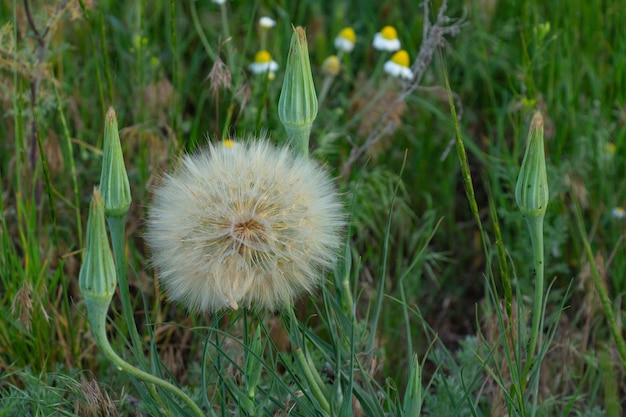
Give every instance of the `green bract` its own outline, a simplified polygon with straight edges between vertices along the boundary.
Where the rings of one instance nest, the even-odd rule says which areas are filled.
[[[110,107],[105,117],[104,142],[104,155],[100,181],[100,188],[102,195],[107,216],[124,216],[128,212],[131,202],[131,196],[129,182],[124,163],[120,141],[116,116],[114,109]]]
[[[530,128],[527,146],[518,178],[515,191],[516,202],[524,215],[534,217],[544,217],[548,203],[549,195],[545,159],[543,129],[543,117],[538,111],[534,116]]]
[[[301,27],[296,27],[292,38],[278,108],[279,117],[285,128],[292,147],[304,155],[308,155],[309,137],[312,125],[317,115],[318,109],[318,103],[310,65],[306,35],[305,30]]]
[[[103,199],[99,192],[96,188],[91,202],[86,234],[86,245],[85,254],[79,276],[79,285],[89,312],[89,318],[93,325],[93,321],[106,320],[106,315],[116,287],[116,278],[115,267],[106,231]]]

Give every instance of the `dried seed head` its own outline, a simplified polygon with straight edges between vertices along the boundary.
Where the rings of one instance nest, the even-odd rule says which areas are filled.
[[[253,141],[221,144],[184,157],[175,173],[165,176],[160,186],[156,188],[148,217],[147,242],[152,251],[152,261],[171,299],[182,302],[191,311],[214,311],[226,307],[237,309],[240,305],[272,310],[286,306],[297,296],[315,288],[322,279],[321,269],[333,266],[341,239],[341,230],[344,223],[342,209],[330,177],[318,164],[304,157],[294,155],[289,148],[277,148],[262,139]]]

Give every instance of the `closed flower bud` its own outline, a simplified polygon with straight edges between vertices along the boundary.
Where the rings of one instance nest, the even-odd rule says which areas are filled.
[[[537,218],[544,216],[547,208],[549,197],[544,147],[543,128],[543,118],[540,112],[536,112],[533,118],[530,127],[527,146],[518,178],[515,191],[516,201],[520,209],[524,215]]]
[[[331,55],[325,59],[322,65],[322,70],[326,76],[334,77],[338,75],[341,69],[341,64],[339,58],[335,55]]]
[[[103,199],[99,191],[95,189],[91,203],[86,233],[86,244],[85,253],[79,276],[79,288],[85,299],[90,321],[94,330],[97,325],[104,325],[108,309],[116,287],[116,278],[115,267],[106,231]]]
[[[105,211],[107,216],[121,217],[126,215],[132,201],[129,182],[124,163],[115,111],[111,106],[105,117],[104,140],[104,155],[100,181],[100,188],[104,202]]]
[[[288,138],[291,142],[292,147],[301,154],[308,155],[309,137],[312,125],[317,115],[318,109],[318,102],[312,75],[305,30],[301,27],[296,27],[292,38],[278,108],[279,117],[286,129]]]

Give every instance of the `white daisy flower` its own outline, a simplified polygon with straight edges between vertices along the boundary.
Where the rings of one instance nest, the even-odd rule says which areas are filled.
[[[236,142],[228,140],[192,155],[185,155],[174,173],[166,175],[154,191],[154,197],[148,213],[146,241],[151,250],[152,262],[170,299],[181,302],[191,311],[213,312],[225,308],[236,309],[240,306],[271,310],[289,306],[297,296],[311,291],[323,281],[323,271],[333,267],[342,241],[342,230],[345,223],[343,209],[331,178],[326,171],[311,159],[296,155],[289,147],[279,148],[262,139]]]
[[[614,219],[616,219],[620,220],[625,218],[626,216],[626,212],[623,207],[613,207],[612,210],[612,215]]]
[[[407,80],[411,80],[413,77],[413,73],[409,67],[409,57],[408,53],[404,50],[400,50],[392,55],[391,59],[385,63],[383,68],[385,72],[395,77],[400,77]]]
[[[258,52],[255,56],[255,61],[248,66],[250,71],[256,74],[261,74],[269,72],[273,73],[278,70],[279,66],[275,61],[273,61],[270,53],[264,50]]]
[[[346,27],[340,31],[337,37],[335,38],[334,43],[335,47],[340,51],[350,53],[354,48],[356,39],[356,35],[354,30],[350,27]]]
[[[276,26],[276,21],[266,16],[264,16],[259,19],[259,24],[262,28],[267,29],[268,29],[272,28]]]
[[[391,52],[399,50],[401,46],[398,37],[397,32],[395,28],[391,26],[385,26],[381,31],[375,35],[373,43],[373,47],[378,50],[389,51]]]

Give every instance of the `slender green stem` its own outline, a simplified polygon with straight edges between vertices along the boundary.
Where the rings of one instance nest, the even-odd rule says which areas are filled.
[[[100,67],[97,60],[95,60],[95,73],[97,81],[99,95],[101,107],[101,114],[106,114],[106,106],[104,96],[104,92],[102,84],[102,80],[100,72]],[[92,50],[96,51],[96,46],[94,36],[92,32],[92,24],[90,20],[91,17],[86,7],[85,8],[84,0],[78,0],[86,22],[89,27],[89,37],[91,42]],[[101,142],[99,142],[97,147],[101,147]],[[104,38],[102,41],[104,42]]]
[[[544,256],[543,233],[543,216],[535,217],[527,216],[526,219],[530,235],[533,253],[533,274],[535,282],[535,290],[531,332],[528,349],[527,361],[524,374],[527,375],[534,362],[533,358],[536,350],[538,338],[540,340],[540,325],[542,321],[544,286]],[[537,372],[540,372],[540,367],[541,355],[537,360]],[[523,378],[524,382],[529,379]]]
[[[57,234],[57,224],[56,201],[53,196],[53,189],[47,158],[43,145],[37,122],[38,118],[38,112],[35,103],[33,103],[32,112],[33,121],[35,128],[35,132],[36,139],[40,152],[40,159],[43,172],[44,182],[46,186],[46,192],[48,196],[50,208],[50,214],[52,223],[53,241],[55,247],[60,253]]]
[[[385,289],[385,285],[387,273],[386,269],[388,261],[391,224],[393,214],[393,210],[389,210],[386,226],[383,245],[382,261],[377,298],[375,304],[372,316],[369,335],[367,343],[368,349],[369,351],[373,352],[377,330],[379,320],[383,302]],[[389,207],[394,207],[397,195],[400,185],[400,181],[398,181],[393,192]],[[398,177],[401,178],[405,168],[407,159],[407,153],[405,153],[403,161]]]
[[[227,56],[227,65],[231,68],[236,68],[235,63],[233,60],[233,50],[232,43],[230,40],[230,35],[228,13],[226,1],[220,5],[221,13],[222,27],[222,31],[224,38],[221,42],[224,42]]]
[[[175,91],[182,92],[182,81],[179,74],[178,53],[178,42],[176,28],[176,0],[170,0],[170,25],[171,37],[172,59],[172,79],[175,87]],[[178,140],[182,139],[182,124],[180,123],[181,107],[182,100],[178,98],[182,94],[172,94],[171,116],[172,130]],[[181,147],[181,152],[184,147]]]
[[[269,71],[262,75],[263,79],[263,87],[262,92],[258,106],[258,110],[255,127],[257,133],[260,131],[262,122],[263,111],[266,105],[268,92],[268,88],[270,80],[270,73]]]
[[[296,360],[302,371],[312,393],[326,413],[330,415],[330,406],[324,392],[324,383],[312,364],[307,360],[301,347],[297,345],[294,350],[294,355]],[[297,328],[297,324],[298,322],[293,310],[293,307],[286,307],[285,312],[289,319],[289,332],[293,337],[296,333],[292,331]]]
[[[127,262],[125,252],[125,225],[126,215],[122,216],[108,216],[107,219],[109,226],[113,251],[114,255],[116,272],[118,278],[120,294],[121,295],[123,315],[135,350],[135,355],[138,360],[144,360],[144,357],[137,353],[142,352],[143,348],[134,318],[133,310],[130,297],[130,293],[127,276]]]
[[[222,28],[224,39],[225,37],[224,41],[228,40],[230,37],[229,25],[227,8],[226,3],[227,2],[223,2],[220,6],[222,23]]]
[[[312,393],[318,401],[321,406],[326,413],[330,414],[330,406],[318,382],[319,376],[315,377],[313,371],[302,350],[299,346],[294,351],[294,355],[302,370],[310,388]]]
[[[575,215],[580,235],[591,270],[591,273],[595,287],[599,295],[603,311],[605,316],[622,362],[622,366],[626,369],[626,345],[615,315],[606,289],[596,265],[594,255],[589,242],[584,228],[584,224],[579,205],[575,206]]]
[[[63,136],[66,141],[69,157],[69,161],[72,183],[74,198],[74,207],[76,218],[76,223],[78,244],[77,247],[82,249],[83,245],[83,235],[80,208],[80,196],[77,181],[77,177],[74,158],[73,149],[71,138],[63,111],[60,95],[56,83],[52,83],[52,84],[57,102],[57,107],[63,131]]]
[[[148,373],[129,364],[116,354],[109,342],[106,335],[105,320],[92,320],[91,323],[94,336],[97,344],[103,354],[115,365],[123,371],[137,378],[169,391],[180,398],[193,412],[197,417],[205,417],[205,415],[198,406],[182,390],[170,383],[160,378]],[[88,310],[98,310],[98,306],[93,306],[93,304],[87,303]],[[99,311],[89,312],[90,317],[99,317]]]
[[[113,102],[113,85],[109,62],[107,50],[106,45],[106,38],[104,20],[105,11],[104,8],[104,0],[100,2],[100,14],[99,21],[101,41],[100,40],[101,52],[102,56],[105,75],[106,77],[109,100],[112,105]]]
[[[217,55],[211,46],[205,34],[197,14],[196,1],[190,1],[190,8],[192,20],[194,27],[207,54],[213,62],[215,60]]]

